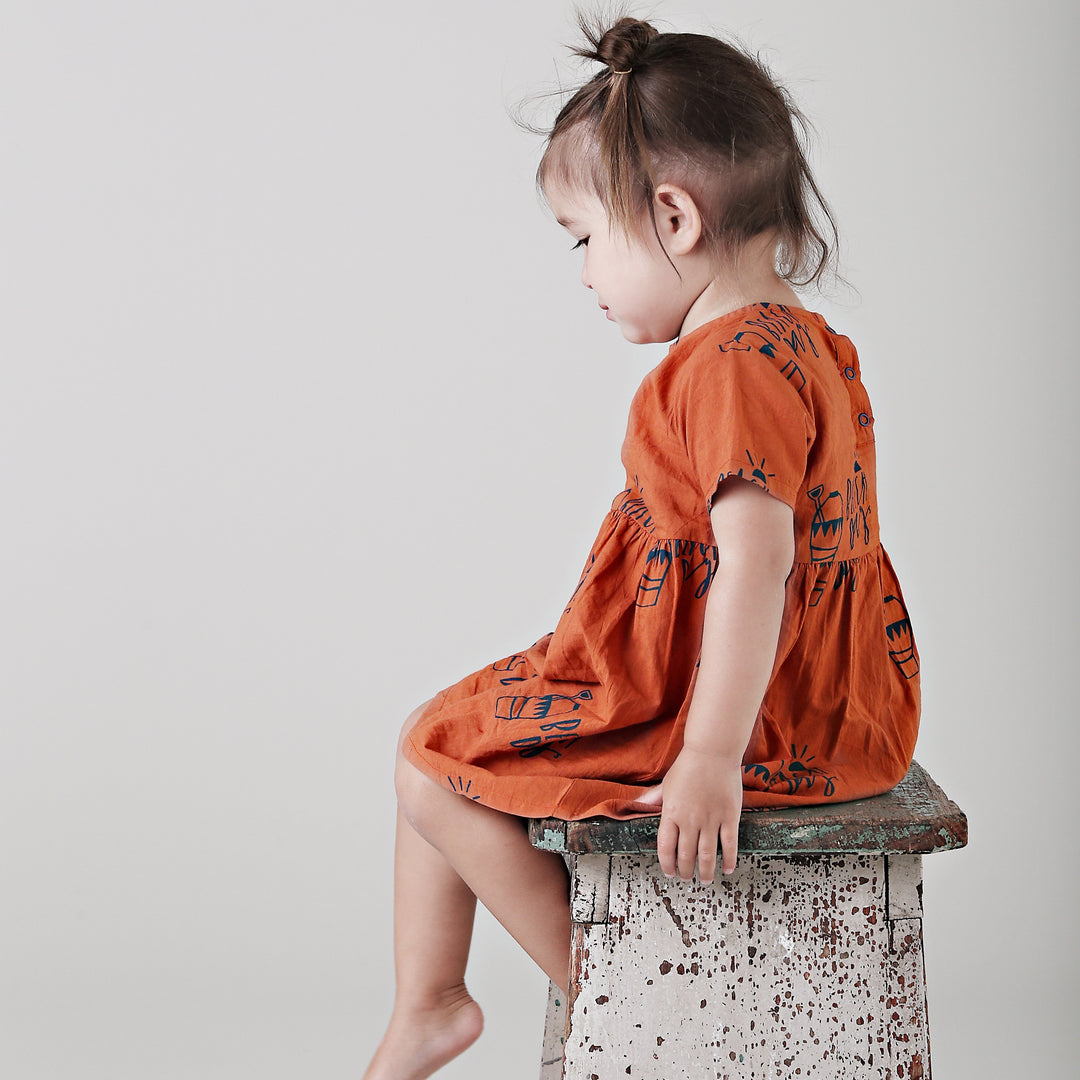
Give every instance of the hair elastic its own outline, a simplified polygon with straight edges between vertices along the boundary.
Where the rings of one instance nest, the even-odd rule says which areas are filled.
[[[632,69],[620,70],[614,69],[610,69],[613,74],[621,75],[630,74],[632,73]]]

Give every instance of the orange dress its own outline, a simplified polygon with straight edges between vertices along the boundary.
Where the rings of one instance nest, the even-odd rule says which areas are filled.
[[[465,678],[434,697],[403,744],[407,759],[428,776],[473,800],[519,816],[628,817],[658,811],[635,802],[646,787],[659,783],[680,750],[699,655],[705,603],[718,561],[708,509],[719,482],[733,474],[761,487],[794,510],[796,549],[772,674],[743,759],[745,807],[759,808],[856,799],[887,791],[905,775],[915,746],[920,706],[918,656],[899,584],[878,535],[873,417],[854,346],[817,313],[762,302],[730,313],[683,336],[644,380],[633,400],[622,456],[628,478],[602,525],[578,584],[553,634]]]

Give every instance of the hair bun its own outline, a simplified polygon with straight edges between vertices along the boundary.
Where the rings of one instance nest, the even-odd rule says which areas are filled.
[[[624,73],[634,69],[640,62],[650,42],[660,34],[650,23],[625,16],[605,30],[599,25],[590,25],[582,18],[581,29],[591,48],[575,50],[577,55],[600,62],[608,66],[613,72]]]

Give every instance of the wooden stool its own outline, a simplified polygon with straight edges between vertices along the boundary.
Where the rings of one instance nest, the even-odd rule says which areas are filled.
[[[901,785],[883,796],[849,803],[744,813],[740,824],[738,868],[712,884],[664,878],[655,855],[658,818],[531,821],[529,835],[535,847],[564,854],[571,868],[572,930],[569,1000],[551,984],[540,1080],[708,1080],[793,1077],[893,1080],[929,1080],[930,1062],[922,945],[922,855],[966,845],[967,819],[916,762]]]

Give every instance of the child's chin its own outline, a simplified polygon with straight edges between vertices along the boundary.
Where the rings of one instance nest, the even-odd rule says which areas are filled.
[[[647,344],[660,343],[672,340],[677,335],[673,334],[669,336],[657,336],[657,334],[638,327],[624,326],[619,326],[624,337],[628,342],[636,344]]]
[[[631,343],[638,344],[644,344],[651,343],[655,340],[648,332],[641,328],[624,324],[620,324],[620,330],[625,340]]]

